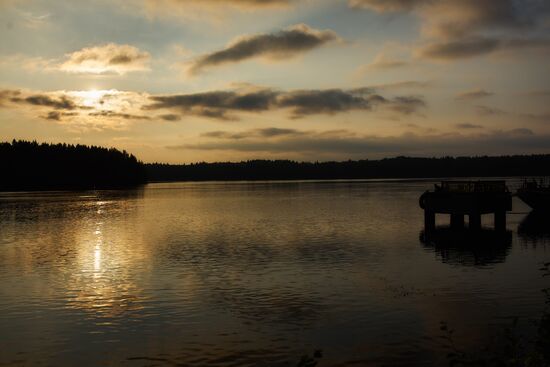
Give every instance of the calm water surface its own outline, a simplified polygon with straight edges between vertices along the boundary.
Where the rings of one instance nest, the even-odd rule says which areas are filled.
[[[518,316],[521,332],[529,336],[545,305],[541,289],[549,285],[539,269],[542,262],[550,260],[550,230],[528,213],[528,208],[514,197],[514,212],[508,215],[509,239],[485,247],[457,246],[444,238],[435,245],[422,243],[423,212],[418,208],[418,196],[434,183],[427,181],[352,182],[183,183],[150,185],[140,190],[117,192],[39,193],[0,193],[0,365],[65,366],[143,366],[166,365],[203,366],[295,366],[301,356],[320,349],[324,352],[319,366],[446,365],[446,351],[439,324],[444,321],[456,330],[455,343],[468,350],[489,342],[497,331]],[[448,218],[440,217],[439,224],[446,224]],[[490,216],[483,224],[491,226]]]

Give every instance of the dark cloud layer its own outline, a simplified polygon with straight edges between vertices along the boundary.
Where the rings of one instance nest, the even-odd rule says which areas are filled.
[[[388,90],[409,89],[425,89],[433,86],[433,83],[428,81],[416,81],[413,80],[409,81],[404,81],[375,85],[371,86],[371,90]]]
[[[392,99],[394,100],[389,102],[388,107],[392,111],[408,115],[412,114],[416,112],[420,109],[426,106],[425,102],[421,97],[415,96],[399,96]]]
[[[423,58],[443,60],[448,61],[482,55],[496,51],[513,50],[528,48],[545,48],[550,47],[550,38],[540,38],[541,33],[545,34],[542,22],[550,13],[550,6],[547,1],[537,0],[459,0],[350,0],[350,6],[382,12],[411,11],[418,15],[422,23],[422,33],[428,42],[416,52]],[[521,31],[522,38],[516,38]]]
[[[328,30],[316,30],[302,24],[271,34],[261,34],[243,37],[238,39],[224,49],[199,57],[191,66],[189,70],[191,74],[197,74],[207,68],[229,63],[233,63],[257,57],[267,57],[273,59],[279,59],[291,57],[319,47],[333,41],[338,40],[338,36],[332,31]]]
[[[228,111],[243,111],[256,112],[268,110],[276,97],[277,93],[270,90],[262,90],[253,92],[240,94],[232,91],[216,91],[201,93],[181,95],[159,96],[152,96],[151,99],[154,103],[143,108],[153,110],[162,109],[175,109],[185,113],[220,119],[231,119],[232,117],[228,115]]]
[[[12,102],[12,99],[17,98],[21,93],[20,91],[14,90],[0,90],[0,107],[4,107],[11,102]]]
[[[451,60],[472,57],[498,50],[500,42],[494,39],[480,38],[470,38],[468,39],[461,39],[442,42],[435,42],[424,47],[419,50],[419,55],[426,58],[445,60]]]
[[[497,108],[481,105],[479,105],[475,107],[477,114],[481,116],[489,116],[502,115],[506,114],[506,112]]]
[[[154,0],[146,0],[152,5],[174,7],[196,6],[219,6],[223,5],[241,7],[246,9],[263,8],[269,8],[275,6],[287,6],[299,0],[166,0],[162,1]]]
[[[102,110],[104,111],[90,112],[87,116],[98,117],[115,118],[119,118],[127,120],[150,120],[151,118],[152,117],[141,115],[137,115],[125,113],[115,112],[116,111]]]
[[[78,112],[68,112],[54,111],[50,111],[44,116],[40,116],[43,118],[47,120],[51,120],[60,121],[62,120],[62,117],[66,117],[70,116],[71,117],[78,116]]]
[[[175,149],[187,149],[221,151],[231,151],[261,153],[290,153],[329,154],[333,156],[356,157],[378,154],[383,156],[404,154],[408,155],[423,154],[435,154],[443,152],[447,154],[484,154],[488,153],[501,154],[538,152],[550,152],[550,135],[538,135],[528,129],[520,128],[506,131],[495,131],[478,134],[439,134],[427,135],[407,134],[390,137],[363,136],[345,130],[320,132],[310,131],[289,130],[287,134],[276,135],[275,137],[267,137],[256,130],[251,130],[238,133],[222,132],[215,132],[204,134],[202,141],[169,147]]]
[[[455,127],[459,129],[482,129],[483,127],[482,125],[467,123],[460,123],[455,125]]]
[[[294,129],[287,129],[271,127],[272,128],[255,129],[236,133],[232,132],[220,131],[213,131],[205,133],[201,135],[202,137],[211,138],[227,139],[232,140],[237,140],[253,138],[266,138],[283,137],[303,135],[307,133],[305,132]]]
[[[410,96],[400,96],[389,99],[374,93],[368,87],[350,90],[335,89],[319,90],[302,90],[285,92],[268,89],[264,89],[248,92],[226,91],[217,91],[194,94],[162,96],[151,96],[152,104],[144,107],[149,110],[168,109],[175,109],[185,113],[221,119],[236,118],[229,113],[238,111],[249,112],[260,112],[278,109],[290,109],[294,118],[317,114],[332,114],[356,110],[370,110],[376,107],[382,107],[401,114],[408,114],[413,113],[426,106],[422,97]]]
[[[456,97],[457,100],[474,100],[491,96],[495,93],[492,93],[482,89],[477,89],[475,90],[467,91],[459,93]]]
[[[550,39],[507,39],[501,40],[493,38],[477,37],[473,37],[440,42],[435,42],[423,47],[418,50],[419,55],[422,57],[440,60],[453,60],[473,57],[489,53],[495,51],[507,51],[523,49],[542,49],[550,47]]]
[[[378,12],[387,12],[404,11],[408,11],[413,9],[420,5],[424,4],[428,2],[428,0],[349,0],[350,6],[354,8],[362,8],[374,10]]]
[[[164,114],[159,116],[162,120],[169,121],[177,121],[181,120],[181,116],[176,114]]]
[[[181,4],[190,3],[201,4],[205,4],[212,3],[218,5],[221,3],[243,6],[261,7],[277,5],[288,5],[296,1],[294,0],[222,0],[224,1],[216,0],[177,0]]]
[[[11,101],[15,103],[23,103],[38,106],[50,107],[59,110],[74,110],[78,108],[78,106],[73,100],[66,96],[62,96],[58,98],[53,97],[46,95],[42,95],[38,94],[36,95],[32,95],[24,98],[16,97],[11,98]]]

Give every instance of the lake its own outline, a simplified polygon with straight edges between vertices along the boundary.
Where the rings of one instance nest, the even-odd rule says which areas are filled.
[[[508,236],[493,243],[459,244],[452,238],[435,243],[423,240],[423,213],[417,202],[421,192],[432,188],[435,181],[370,181],[292,182],[161,183],[124,191],[0,193],[0,365],[69,366],[296,366],[302,356],[322,351],[318,366],[436,366],[448,364],[448,329],[453,329],[452,343],[459,349],[472,352],[489,344],[517,318],[517,333],[532,336],[545,307],[542,289],[549,286],[549,277],[542,277],[541,263],[550,261],[550,230],[516,197],[507,219]],[[448,224],[449,217],[438,216],[438,225]],[[490,228],[493,220],[488,215],[482,222]],[[513,187],[519,180],[507,181]]]

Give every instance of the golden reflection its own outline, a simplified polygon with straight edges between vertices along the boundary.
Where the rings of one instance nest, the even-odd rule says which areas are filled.
[[[146,247],[132,240],[131,235],[132,231],[125,231],[125,226],[131,222],[129,213],[122,219],[123,223],[113,219],[112,214],[119,209],[120,202],[96,201],[94,209],[79,222],[75,244],[77,253],[74,265],[77,268],[72,271],[67,290],[72,293],[68,298],[70,301],[68,307],[93,313],[95,317],[107,318],[120,316],[143,308],[143,302],[146,298],[141,287],[137,284],[133,271],[139,268],[139,264],[147,263],[150,257]],[[109,221],[104,220],[106,216],[110,216]]]
[[[101,269],[101,244],[99,243],[97,243],[94,252],[94,271],[95,271],[94,275],[97,275],[97,271],[98,273]]]

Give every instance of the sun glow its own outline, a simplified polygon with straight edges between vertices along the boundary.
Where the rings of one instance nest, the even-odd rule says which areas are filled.
[[[114,107],[111,106],[113,98],[110,98],[116,96],[120,93],[118,90],[107,90],[89,89],[91,90],[73,91],[69,92],[68,94],[77,99],[80,105],[88,108],[92,108],[97,110],[108,109]]]
[[[112,91],[106,90],[99,90],[93,89],[91,90],[74,92],[75,96],[81,98],[81,102],[83,106],[89,107],[93,107],[97,108],[103,104],[103,97]]]

